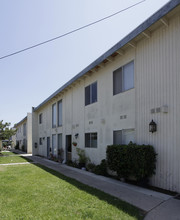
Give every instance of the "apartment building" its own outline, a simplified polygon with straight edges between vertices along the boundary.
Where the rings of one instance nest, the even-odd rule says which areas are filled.
[[[175,0],[169,2],[113,47],[78,74],[44,101],[36,107],[32,109],[32,150],[34,155],[41,155],[47,157],[51,154],[57,156],[59,150],[63,149],[64,153],[64,160],[75,160],[78,158],[76,152],[77,147],[84,149],[91,162],[98,164],[103,159],[106,157],[106,149],[107,145],[116,144],[127,144],[131,141],[140,144],[148,144],[153,145],[157,153],[157,166],[156,173],[151,180],[152,185],[165,189],[180,192],[180,163],[179,159],[180,153],[180,137],[179,133],[180,127],[180,55],[180,0]],[[153,122],[154,130],[149,127]],[[76,142],[76,146],[72,145]]]
[[[27,113],[27,116],[19,122],[13,126],[17,129],[16,135],[12,136],[14,137],[12,138],[15,146],[18,146],[19,149],[24,151],[28,153],[32,153],[32,115],[31,113]]]

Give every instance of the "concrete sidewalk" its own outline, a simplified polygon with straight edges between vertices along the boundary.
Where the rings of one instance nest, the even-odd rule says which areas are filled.
[[[0,166],[9,166],[20,165],[31,164],[35,164],[37,162],[20,162],[16,163],[10,163],[4,164],[0,164]]]
[[[146,189],[125,183],[107,177],[99,176],[89,172],[71,167],[51,161],[47,159],[36,156],[28,156],[27,157],[35,162],[57,171],[61,173],[66,176],[70,177],[79,181],[85,184],[98,189],[116,197],[133,205],[141,209],[147,213],[145,219],[146,220],[180,220],[180,201],[172,196],[165,194]]]

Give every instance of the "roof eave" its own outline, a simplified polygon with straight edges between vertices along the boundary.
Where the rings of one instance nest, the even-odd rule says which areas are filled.
[[[97,59],[92,63],[75,76],[60,88],[56,91],[39,105],[33,109],[34,112],[41,108],[44,105],[59,93],[78,79],[84,75],[89,71],[95,67],[106,59],[118,50],[122,48],[123,46],[131,41],[140,34],[147,29],[152,25],[163,17],[168,13],[171,11],[180,4],[180,0],[174,0],[169,2],[159,10],[135,29],[131,32],[125,37],[106,52]]]
[[[27,120],[27,116],[24,118],[19,122],[15,124],[14,123],[14,128],[16,128],[21,124]]]

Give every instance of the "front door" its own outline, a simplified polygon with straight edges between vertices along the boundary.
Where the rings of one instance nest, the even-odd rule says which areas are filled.
[[[47,137],[47,158],[49,158],[50,154],[50,137]]]
[[[68,161],[72,160],[72,140],[71,135],[66,135],[66,160]]]

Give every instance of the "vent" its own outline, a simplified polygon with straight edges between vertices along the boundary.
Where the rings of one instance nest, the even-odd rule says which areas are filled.
[[[93,124],[93,121],[89,121],[89,124]]]
[[[162,112],[164,113],[168,113],[168,106],[167,105],[163,105],[161,108]]]
[[[151,109],[151,114],[154,114],[155,113],[155,109]]]
[[[105,124],[105,119],[101,119],[101,123],[104,124]]]
[[[161,113],[168,113],[168,106],[167,105],[163,105],[163,106],[155,108],[154,108],[150,110],[151,114],[163,112]]]
[[[122,115],[121,114],[120,119],[126,119],[127,117],[127,115]]]
[[[161,112],[161,108],[159,107],[157,108],[156,109],[156,113],[160,113]]]

